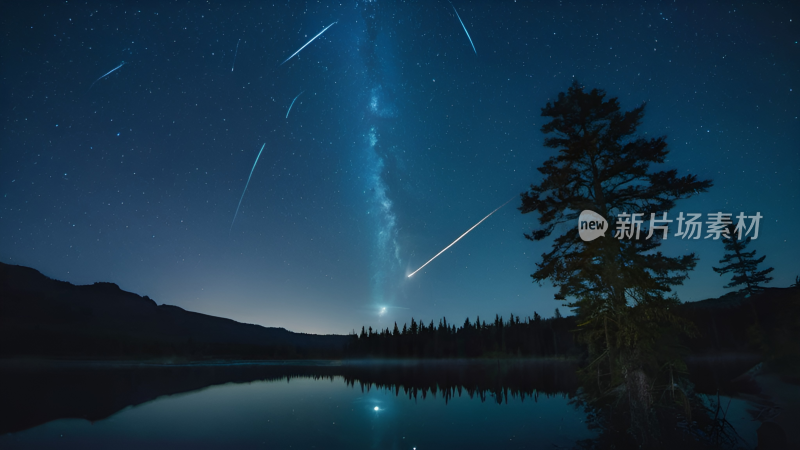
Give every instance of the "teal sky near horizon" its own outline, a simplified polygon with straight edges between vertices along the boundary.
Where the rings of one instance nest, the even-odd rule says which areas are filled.
[[[376,1],[340,2],[170,4],[119,2],[4,4],[0,7],[3,41],[0,45],[0,191],[0,261],[34,267],[48,276],[78,284],[107,281],[160,302],[245,322],[315,333],[338,333],[446,316],[451,323],[510,314],[552,316],[554,287],[533,285],[529,276],[550,242],[531,243],[522,236],[536,226],[535,214],[520,215],[516,196],[542,179],[536,168],[554,153],[543,146],[541,108],[577,79],[588,88],[604,88],[627,111],[647,101],[642,137],[666,135],[671,153],[660,169],[674,168],[715,182],[709,192],[681,202],[671,213],[761,213],[760,237],[750,245],[775,269],[772,287],[789,286],[800,273],[797,262],[800,179],[800,2],[731,3],[727,2],[521,2],[461,1],[453,3],[473,42],[474,50],[449,2]],[[677,293],[684,302],[719,296],[729,279],[711,271],[724,252],[720,241],[677,239],[675,224],[662,250],[667,254],[697,253],[700,263]],[[511,197],[511,201],[412,278],[406,276]],[[332,22],[326,31],[284,64],[280,63]]]

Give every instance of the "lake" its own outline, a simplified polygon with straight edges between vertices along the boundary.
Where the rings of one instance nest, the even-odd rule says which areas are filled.
[[[561,361],[470,361],[349,363],[323,362],[260,362],[159,365],[124,363],[6,363],[3,367],[0,392],[0,448],[195,448],[346,449],[533,448],[570,448],[578,441],[596,436],[586,425],[586,413],[572,403],[576,391],[575,364]]]

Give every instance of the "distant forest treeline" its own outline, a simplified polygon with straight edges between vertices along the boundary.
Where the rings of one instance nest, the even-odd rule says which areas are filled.
[[[412,318],[410,325],[404,323],[401,330],[395,322],[393,329],[374,330],[370,327],[362,330],[349,345],[346,354],[350,357],[417,358],[461,358],[506,356],[511,357],[556,357],[579,353],[571,332],[576,326],[574,317],[562,317],[557,309],[555,318],[544,319],[537,313],[524,319],[512,313],[507,321],[497,314],[492,323],[487,323],[478,317],[473,324],[468,317],[460,327],[449,324],[445,318],[440,319],[437,327],[432,320],[428,326]]]
[[[412,319],[410,325],[374,330],[370,327],[352,336],[344,353],[349,358],[462,358],[489,357],[580,357],[586,353],[585,345],[575,340],[575,331],[579,328],[575,316],[562,317],[558,311],[554,318],[542,319],[539,314],[524,318],[513,314],[506,320],[499,315],[490,323],[477,319],[474,323],[468,319],[459,327],[449,324],[445,318],[440,319],[437,327],[432,320],[427,326]],[[738,353],[761,354],[767,359],[778,359],[784,361],[797,361],[800,354],[797,343],[800,333],[800,287],[768,288],[751,295],[744,292],[731,293],[719,298],[680,304],[674,314],[689,321],[695,327],[692,335],[680,339],[686,354],[711,355],[721,353]]]
[[[241,359],[264,360],[276,359],[447,358],[586,357],[586,346],[575,339],[575,331],[581,328],[574,316],[544,319],[537,313],[525,318],[512,314],[506,319],[498,315],[490,322],[467,319],[459,327],[442,318],[439,323],[411,320],[410,324],[381,329],[364,328],[359,334],[322,336],[290,332],[284,329],[257,326],[191,312],[124,291],[109,283],[80,286],[49,279],[33,269],[0,263],[0,358],[33,357],[79,359],[146,359],[175,360]],[[790,366],[800,360],[800,287],[789,288],[768,288],[752,294],[732,293],[720,298],[677,305],[674,312],[691,323],[696,331],[680,340],[690,354],[757,353]]]

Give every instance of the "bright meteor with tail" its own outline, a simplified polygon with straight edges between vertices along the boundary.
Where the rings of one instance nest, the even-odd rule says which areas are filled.
[[[335,23],[332,23],[326,27],[320,32],[310,40],[294,53],[281,63],[279,66],[283,65],[285,63],[291,59],[307,46],[334,24],[338,22],[333,22]]]
[[[457,242],[497,211],[511,201],[515,197],[513,197],[507,201],[503,204],[494,210],[465,232],[454,241],[438,253],[432,258],[415,271],[407,276],[409,278],[421,270],[440,255],[450,248]]]

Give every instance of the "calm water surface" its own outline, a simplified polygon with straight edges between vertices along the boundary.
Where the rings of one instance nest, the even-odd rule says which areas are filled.
[[[487,363],[369,364],[358,365],[316,364],[298,366],[275,364],[219,365],[158,367],[117,365],[61,366],[56,369],[32,368],[4,371],[1,448],[349,448],[403,449],[478,448],[570,448],[579,440],[596,436],[586,426],[584,412],[569,404],[574,392],[574,369],[567,362],[503,364]]]

